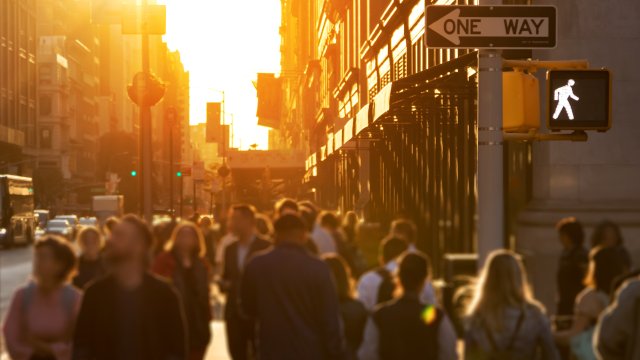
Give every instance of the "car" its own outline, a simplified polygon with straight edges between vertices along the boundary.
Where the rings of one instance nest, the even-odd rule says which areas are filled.
[[[57,219],[50,220],[47,224],[45,229],[45,233],[49,234],[53,234],[60,235],[68,239],[71,239],[73,235],[73,229],[68,220],[64,219],[60,219],[56,218]]]
[[[80,227],[78,216],[70,214],[71,215],[59,215],[54,218],[55,219],[63,220],[67,220],[72,229],[71,239],[74,239]]]
[[[87,226],[96,227],[98,226],[98,221],[96,217],[81,217],[79,220],[79,225],[83,227],[89,227]]]

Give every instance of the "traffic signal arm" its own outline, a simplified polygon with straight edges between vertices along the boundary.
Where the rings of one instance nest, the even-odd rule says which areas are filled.
[[[589,68],[589,64],[587,60],[560,60],[556,61],[552,60],[548,61],[536,60],[509,60],[505,59],[503,62],[503,70],[513,69],[520,70],[526,70],[531,73],[535,72],[539,69],[560,70],[574,70],[587,69]]]

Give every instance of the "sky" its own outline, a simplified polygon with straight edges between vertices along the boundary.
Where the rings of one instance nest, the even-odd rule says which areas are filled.
[[[225,110],[227,123],[231,123],[233,113],[234,127],[234,146],[245,150],[252,144],[258,144],[260,149],[266,149],[268,142],[268,129],[257,126],[257,119],[255,115],[257,102],[255,89],[253,83],[258,72],[280,72],[280,40],[279,31],[281,11],[279,0],[158,0],[167,5],[167,31],[165,39],[170,49],[180,51],[184,65],[190,73],[191,99],[191,124],[206,122],[206,102],[221,101],[222,97],[221,91],[225,92]]]

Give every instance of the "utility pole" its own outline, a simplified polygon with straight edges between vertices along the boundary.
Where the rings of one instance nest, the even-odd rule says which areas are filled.
[[[504,144],[502,122],[502,59],[500,50],[478,50],[478,107],[477,111],[478,133],[477,193],[478,198],[477,203],[477,250],[479,257],[479,266],[483,265],[489,253],[494,250],[504,247],[505,234],[504,211],[504,170],[503,158]],[[502,0],[480,0],[478,5],[502,5]]]
[[[171,218],[175,220],[174,195],[174,177],[176,176],[174,166],[174,153],[173,136],[176,116],[175,109],[171,108],[168,114],[169,138],[169,196],[169,206],[171,213]]]
[[[140,190],[142,214],[147,223],[151,225],[152,219],[152,208],[153,204],[152,191],[152,173],[153,169],[152,148],[152,135],[151,112],[151,106],[143,102],[140,107],[140,159],[142,175],[140,183]],[[146,76],[150,75],[149,47],[149,35],[147,29],[148,24],[144,24],[142,35],[142,71]],[[148,0],[142,0],[143,10],[148,4]]]

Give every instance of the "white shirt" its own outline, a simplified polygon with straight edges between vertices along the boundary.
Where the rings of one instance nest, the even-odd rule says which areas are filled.
[[[329,253],[336,253],[337,249],[334,238],[328,231],[323,228],[318,224],[316,224],[311,234],[311,237],[315,244],[318,250],[318,255],[322,256]]]
[[[444,317],[441,321],[437,332],[438,336],[438,360],[454,360],[458,359],[457,348],[457,336],[451,322],[445,314]],[[379,345],[379,334],[377,326],[370,316],[364,331],[363,341],[358,352],[358,358],[362,360],[379,360],[379,353],[378,349]]]
[[[377,304],[378,292],[379,288],[383,281],[383,278],[378,274],[376,270],[371,270],[362,275],[358,281],[357,288],[358,300],[360,300],[368,311],[372,312]],[[438,304],[432,284],[428,280],[423,288],[420,297],[422,303],[427,304],[438,305]],[[395,274],[398,264],[396,260],[392,260],[385,265],[385,267],[391,274]]]
[[[244,265],[250,248],[252,244],[255,240],[255,237],[252,237],[250,241],[245,245],[240,242],[238,242],[237,259],[238,269],[242,272],[244,269]]]

